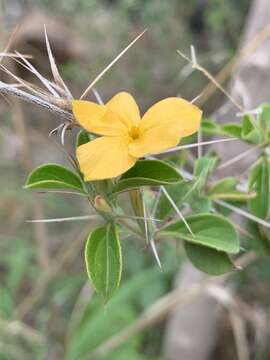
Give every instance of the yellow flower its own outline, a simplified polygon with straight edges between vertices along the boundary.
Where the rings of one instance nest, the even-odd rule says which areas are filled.
[[[201,111],[199,108],[182,99],[174,97],[162,100],[153,105],[141,118],[139,109],[133,97],[128,93],[124,92],[120,92],[113,97],[107,104],[101,105],[88,101],[74,100],[72,104],[74,117],[81,126],[88,131],[102,136],[94,140],[82,145],[77,148],[77,156],[81,170],[86,181],[106,179],[116,177],[122,174],[134,165],[138,158],[151,154],[155,154],[160,153],[169,148],[176,146],[179,142],[180,138],[190,135],[197,131],[200,125]]]

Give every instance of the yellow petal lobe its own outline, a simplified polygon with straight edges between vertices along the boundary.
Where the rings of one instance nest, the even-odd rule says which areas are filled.
[[[118,114],[125,122],[129,128],[135,124],[140,120],[140,112],[137,104],[135,100],[132,96],[132,95],[126,92],[121,92],[117,94],[108,102],[107,101],[106,107],[110,110]]]
[[[191,104],[187,101],[179,98],[168,98],[158,102],[147,111],[140,122],[139,127],[140,137],[129,144],[129,150],[130,154],[136,157],[141,157],[150,154],[159,153],[177,145],[179,142],[180,138],[193,134],[199,129],[202,112],[199,108]]]
[[[128,153],[128,137],[109,137],[103,136],[78,147],[76,155],[79,162],[81,172],[83,173],[85,181],[89,181],[107,179],[116,177],[124,173],[135,164],[136,159]]]
[[[72,103],[72,107],[73,113],[75,118],[82,127],[88,131],[94,133],[101,135],[114,136],[120,136],[126,134],[128,130],[127,126],[123,120],[118,114],[114,112],[109,109],[104,105],[100,105],[90,101],[78,100],[73,100]]]

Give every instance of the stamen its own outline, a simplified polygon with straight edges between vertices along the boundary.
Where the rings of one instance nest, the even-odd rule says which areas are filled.
[[[129,132],[130,136],[133,140],[135,140],[139,138],[140,134],[138,126],[134,125],[136,126],[132,126]]]

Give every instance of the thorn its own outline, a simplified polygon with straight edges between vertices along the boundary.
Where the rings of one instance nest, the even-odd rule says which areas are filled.
[[[48,37],[45,23],[44,25],[45,41],[46,43],[47,51],[50,63],[51,69],[54,79],[55,83],[63,90],[68,99],[73,99],[73,97],[71,93],[66,85],[59,72],[56,64],[55,59],[52,52]]]
[[[201,93],[198,95],[190,101],[191,104],[195,103],[199,98],[202,98],[200,97],[204,94],[202,93]]]
[[[26,59],[24,58],[22,54],[21,54],[17,51],[14,52],[18,55],[20,55],[19,56],[27,66],[29,71],[33,73],[49,91],[52,95],[58,98],[60,98],[59,94],[56,92],[50,84],[48,80],[40,74],[36,68]]]
[[[143,206],[143,212],[144,220],[145,230],[146,242],[149,243],[148,225],[147,220],[147,213],[145,203],[143,196],[144,192],[143,193],[143,189],[140,189],[141,193],[141,197]]]
[[[60,130],[65,126],[65,123],[63,123],[61,124],[49,132],[49,137],[53,135],[57,135]]]
[[[177,206],[167,191],[164,187],[165,186],[161,186],[161,189],[171,204],[175,211],[179,217],[183,222],[188,230],[193,237],[194,235],[194,234],[192,230],[186,220],[182,213]]]
[[[138,35],[132,42],[128,44],[128,46],[117,55],[105,69],[99,73],[99,74],[90,84],[83,93],[80,98],[81,99],[85,97],[88,93],[94,86],[103,76],[124,54],[143,36],[147,30],[146,28],[145,30]]]
[[[195,48],[192,44],[190,47],[191,55],[191,60],[193,64],[194,65],[196,66],[198,64],[196,55]]]
[[[158,265],[161,270],[163,270],[162,267],[162,265],[160,261],[158,253],[156,247],[153,237],[152,239],[151,237],[149,242],[153,253]]]
[[[92,91],[94,95],[95,96],[97,101],[100,105],[104,105],[104,103],[98,91],[94,88],[92,88]]]
[[[74,221],[87,220],[91,219],[96,218],[97,215],[87,215],[83,216],[79,216],[62,218],[41,219],[27,220],[25,221],[28,223],[50,223],[59,222]]]
[[[240,140],[236,138],[224,138],[226,139],[222,139],[207,141],[199,142],[191,144],[182,145],[172,148],[161,153],[159,154],[165,154],[180,150],[185,149],[192,148],[200,146],[210,145],[212,144],[224,142],[235,141]]]
[[[61,143],[64,147],[65,138],[65,135],[66,131],[68,128],[70,124],[69,123],[65,123],[61,131]]]

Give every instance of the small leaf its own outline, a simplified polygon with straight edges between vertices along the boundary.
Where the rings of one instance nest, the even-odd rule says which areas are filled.
[[[209,195],[223,193],[231,192],[233,189],[234,191],[237,184],[237,183],[236,179],[232,177],[226,177],[219,181],[218,181],[213,185],[211,187],[208,191],[208,193]]]
[[[78,132],[76,140],[76,147],[77,147],[84,144],[89,142],[91,140],[90,135],[88,132],[83,129],[82,129]]]
[[[242,127],[241,138],[247,142],[254,144],[258,144],[262,139],[261,140],[261,135],[259,130],[253,123],[250,116],[246,115],[245,115],[242,120]]]
[[[79,177],[74,173],[70,170],[60,165],[56,164],[46,164],[38,167],[33,170],[30,174],[26,182],[25,188],[51,189],[64,189],[68,188],[82,192],[85,192],[81,181]]]
[[[260,111],[261,109],[258,119],[260,128],[262,129],[262,133],[264,137],[265,140],[267,140],[269,135],[270,125],[270,104],[267,103],[260,106]]]
[[[206,214],[193,215],[186,218],[186,220],[192,230],[194,235],[191,235],[183,222],[179,221],[167,227],[161,231],[161,235],[171,236],[193,243],[217,250],[235,254],[239,252],[240,247],[238,235],[233,226],[227,219],[219,215],[206,213]]]
[[[231,177],[228,177],[216,182],[213,186],[210,187],[208,191],[208,195],[210,199],[224,199],[234,201],[246,201],[255,197],[256,193],[253,192],[249,193],[238,191],[236,188],[237,182],[235,178]]]
[[[108,223],[106,226],[100,227],[91,232],[88,237],[85,249],[85,257],[87,272],[97,292],[101,294],[104,298],[107,301],[118,287],[120,282],[122,270],[122,259],[121,248],[117,229],[114,223]]]
[[[226,123],[222,128],[222,129],[225,133],[226,134],[231,136],[234,137],[241,139],[242,137],[242,128],[241,124],[231,123]]]
[[[235,269],[234,265],[227,254],[224,252],[218,251],[201,246],[185,242],[185,248],[187,256],[194,266],[200,270],[210,275],[221,275],[225,273],[229,272]]]
[[[204,134],[211,135],[223,135],[224,133],[224,132],[220,126],[220,125],[215,122],[214,120],[208,119],[203,119],[203,120],[201,124],[201,130],[202,130]]]
[[[194,169],[194,176],[199,179],[198,189],[202,188],[206,182],[209,175],[214,169],[217,162],[217,156],[213,155],[206,155],[196,160],[195,166]]]
[[[249,208],[252,213],[257,216],[264,219],[267,217],[269,210],[270,193],[269,184],[269,166],[267,158],[263,157],[261,162],[256,166],[252,170],[249,177],[249,191],[256,191],[257,196],[249,201]]]
[[[249,222],[247,225],[247,230],[251,236],[251,237],[248,238],[248,245],[251,249],[255,250],[258,255],[263,256],[269,256],[270,254],[270,242],[269,235],[267,231],[261,231],[259,225],[253,222]]]
[[[165,162],[158,160],[139,160],[132,168],[122,175],[118,182],[113,189],[113,193],[117,193],[140,187],[141,186],[149,186],[168,185],[178,183],[184,179],[181,176],[172,166]]]
[[[203,213],[210,213],[212,210],[212,203],[210,199],[206,196],[202,195],[197,192],[194,192],[189,201],[189,204],[194,214]]]

